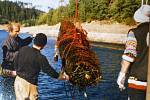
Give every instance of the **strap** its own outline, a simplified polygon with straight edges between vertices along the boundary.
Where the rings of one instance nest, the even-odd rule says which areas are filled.
[[[148,4],[148,0],[145,0],[145,3],[144,0],[142,0],[141,5],[141,6],[145,4],[147,5]]]
[[[141,5],[141,7],[144,3],[144,0],[142,0]]]
[[[148,4],[148,0],[146,0],[146,6]]]

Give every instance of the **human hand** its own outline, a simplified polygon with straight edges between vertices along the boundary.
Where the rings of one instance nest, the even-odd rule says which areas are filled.
[[[8,76],[15,77],[16,75],[16,71],[7,70],[7,72]]]
[[[64,72],[61,72],[58,78],[60,80],[69,80],[69,76]]]
[[[32,37],[35,38],[36,37],[36,33],[33,33]]]
[[[3,70],[2,75],[2,76],[6,76],[7,78],[7,76],[11,77],[15,77],[16,75],[16,71],[9,70],[7,69],[3,69],[2,72]]]
[[[17,75],[16,72],[17,71],[12,71],[11,73],[12,77],[15,77]]]
[[[119,85],[120,91],[124,90],[125,88],[124,84],[125,82],[126,77],[125,74],[127,73],[120,72],[117,79],[117,84]]]

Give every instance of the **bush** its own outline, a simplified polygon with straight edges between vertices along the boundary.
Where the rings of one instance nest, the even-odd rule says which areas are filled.
[[[48,14],[46,13],[42,13],[44,14],[41,14],[37,20],[36,24],[41,25],[42,24],[46,24],[47,22]]]
[[[9,23],[8,19],[0,18],[0,24],[8,24]]]
[[[136,24],[133,18],[129,17],[123,20],[125,21],[123,23],[127,25],[131,26]]]
[[[34,19],[29,19],[31,20],[26,20],[22,21],[22,25],[25,26],[34,26],[36,22],[36,20]]]

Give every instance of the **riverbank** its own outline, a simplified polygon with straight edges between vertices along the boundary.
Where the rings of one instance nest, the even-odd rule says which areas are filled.
[[[110,24],[102,23],[94,21],[90,23],[83,23],[82,25],[83,29],[85,29],[88,33],[87,37],[88,39],[89,40],[95,42],[109,43],[116,44],[124,44],[126,39],[126,35],[128,31],[131,27],[129,26],[117,23]],[[58,35],[60,24],[60,23],[58,24],[53,26],[43,25],[28,27],[22,27],[21,30],[22,33],[27,33],[31,34],[38,33],[44,33],[48,36],[55,37],[55,39]],[[1,30],[1,26],[0,28]],[[4,26],[3,28],[5,28]]]
[[[6,30],[7,29],[7,25],[0,25],[0,30]]]

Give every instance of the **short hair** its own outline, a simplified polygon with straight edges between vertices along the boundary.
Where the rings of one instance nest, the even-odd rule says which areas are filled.
[[[19,29],[21,25],[19,24],[21,23],[12,22],[10,23],[9,23],[7,27],[8,27],[8,30],[6,31],[11,32],[13,31],[13,26],[19,27]]]
[[[47,36],[43,33],[39,33],[35,35],[37,36],[34,38],[34,44],[38,46],[42,46],[42,47],[46,45],[47,43]]]

